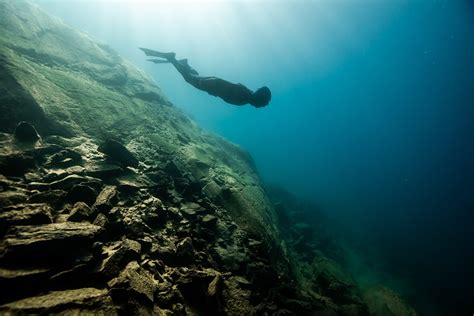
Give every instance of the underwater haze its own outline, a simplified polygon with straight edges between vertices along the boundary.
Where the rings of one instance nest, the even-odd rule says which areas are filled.
[[[470,0],[366,1],[339,0],[334,1],[76,1],[35,0],[42,8],[75,27],[106,43],[153,77],[164,93],[174,104],[192,115],[198,124],[244,147],[254,158],[260,174],[267,183],[276,183],[301,196],[312,199],[330,217],[344,224],[374,256],[383,261],[383,272],[405,285],[411,301],[422,315],[471,315],[474,311],[474,213],[474,4]],[[266,84],[273,92],[269,106],[260,109],[230,105],[187,84],[170,64],[151,64],[137,47],[176,52],[178,58],[188,58],[189,64],[203,76],[216,76],[234,82],[240,82],[254,90]]]

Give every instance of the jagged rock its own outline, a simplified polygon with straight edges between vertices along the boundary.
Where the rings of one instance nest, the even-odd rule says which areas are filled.
[[[36,182],[30,182],[27,187],[28,187],[29,190],[31,190],[46,191],[50,189],[50,185],[48,183]]]
[[[128,299],[135,298],[141,301],[145,305],[151,307],[154,301],[154,294],[157,288],[156,283],[150,273],[144,269],[140,267],[136,261],[132,261],[125,267],[118,277],[108,282],[108,285],[111,290],[111,293],[113,297],[121,299],[128,297]]]
[[[21,203],[26,201],[28,197],[29,196],[25,193],[29,193],[28,191],[22,190],[15,191],[11,190],[11,191],[0,192],[0,207],[8,206],[9,205]]]
[[[46,204],[18,204],[3,208],[0,214],[0,237],[4,234],[9,227],[16,225],[35,225],[52,223],[51,208]]]
[[[69,149],[65,149],[60,151],[61,152],[56,153],[49,157],[48,162],[47,160],[46,165],[50,166],[63,167],[68,167],[73,165],[78,164],[82,161],[82,158],[81,154],[73,150]]]
[[[219,273],[210,269],[202,270],[198,270],[182,268],[181,270],[175,271],[173,276],[180,292],[182,295],[187,306],[186,307],[191,312],[204,315],[215,315],[218,310],[216,298],[217,292],[213,292],[214,296],[209,296],[209,288],[219,291],[219,281],[217,281],[211,285],[212,282],[218,277]]]
[[[55,181],[50,183],[50,187],[53,189],[68,189],[76,185],[81,184],[93,182],[97,182],[101,183],[101,180],[94,178],[90,177],[86,177],[73,174],[66,177],[60,180]]]
[[[396,293],[392,290],[388,288],[384,287],[374,287],[367,290],[364,294],[364,299],[367,304],[369,309],[370,315],[379,316],[416,316],[417,314],[415,310],[411,307]]]
[[[223,278],[219,274],[214,277],[214,278],[209,284],[208,286],[206,295],[208,299],[208,304],[214,306],[214,308],[218,313],[222,313],[223,311],[223,300],[222,296],[223,284]]]
[[[225,267],[226,270],[236,271],[242,268],[245,263],[249,262],[250,258],[247,253],[245,249],[234,244],[229,244],[224,243],[216,245],[209,250],[215,260],[220,264]]]
[[[85,168],[85,171],[87,175],[98,178],[105,179],[118,176],[123,173],[123,169],[121,166],[113,164],[103,163],[95,163],[97,164],[90,165]]]
[[[201,212],[203,209],[199,204],[191,202],[187,202],[189,203],[186,203],[182,206],[181,211],[184,215],[190,218],[195,218],[198,212]]]
[[[94,213],[93,211],[86,203],[82,202],[77,202],[73,207],[67,219],[74,222],[79,222],[87,220],[91,220]]]
[[[217,224],[217,220],[218,220],[216,216],[207,214],[201,219],[201,223],[203,227],[210,228],[215,228]]]
[[[67,192],[62,190],[50,190],[42,192],[36,193],[32,195],[28,198],[28,202],[33,203],[47,203],[51,205],[56,206],[60,204],[63,201],[67,194]]]
[[[110,210],[117,199],[117,194],[116,187],[114,186],[106,186],[100,193],[97,197],[95,202],[93,206],[94,207],[100,212],[106,212]]]
[[[59,170],[51,170],[46,174],[42,177],[41,182],[50,183],[64,178],[70,174],[66,172],[66,171],[62,169],[57,169]]]
[[[137,167],[139,162],[131,152],[127,148],[117,141],[113,140],[107,140],[101,144],[97,149],[102,152],[114,160],[126,166]]]
[[[53,311],[58,314],[67,315],[102,314],[103,315],[117,315],[118,312],[106,290],[93,288],[76,289],[51,292],[43,295],[27,298],[0,306],[0,313],[13,315],[22,314],[49,314]]]
[[[152,253],[156,258],[160,259],[168,265],[172,266],[176,265],[177,259],[176,248],[170,245],[168,246],[161,246],[156,248],[158,249],[152,249]]]
[[[250,315],[255,314],[255,310],[250,303],[251,291],[243,286],[239,281],[242,277],[231,277],[223,281],[222,298],[225,303],[223,309],[223,313],[227,315]]]
[[[355,285],[311,265],[316,252],[310,251],[303,256],[279,234],[285,231],[285,221],[279,228],[277,217],[257,174],[253,161],[244,150],[216,136],[209,135],[167,101],[156,84],[105,45],[93,42],[89,36],[78,33],[25,1],[0,1],[0,88],[9,92],[0,96],[0,131],[10,131],[19,118],[29,118],[45,134],[61,134],[47,137],[45,145],[16,142],[12,135],[0,134],[0,174],[18,177],[6,180],[0,177],[0,190],[23,192],[30,202],[48,203],[58,211],[54,220],[59,221],[70,215],[71,220],[90,219],[98,212],[93,224],[69,222],[34,226],[12,226],[0,244],[0,266],[9,265],[14,271],[0,272],[0,288],[6,292],[1,277],[21,281],[46,293],[52,288],[65,290],[27,299],[24,310],[8,307],[0,312],[50,314],[58,313],[81,314],[115,314],[118,310],[101,308],[119,305],[121,314],[157,314],[165,307],[169,314],[223,314],[236,315],[301,313],[301,309],[308,309],[310,299],[325,300],[323,315],[333,312],[350,313],[358,305]],[[72,194],[64,196],[75,187],[88,186],[101,194],[94,200],[93,215],[84,204],[76,213],[68,214]],[[294,270],[297,286],[313,291],[311,297],[279,291],[283,298],[275,297],[276,288],[291,278],[279,279],[282,273],[291,277]],[[88,290],[82,282],[103,284],[108,280],[114,300],[110,299],[105,290]],[[118,142],[108,141],[99,148],[107,157],[97,151],[95,143],[112,135],[126,141],[127,148]],[[230,272],[225,277],[216,272],[199,272],[185,267],[208,267]],[[47,190],[39,193],[17,190],[18,182],[30,189]],[[149,196],[158,196],[165,204],[158,207],[154,201],[148,202]],[[143,250],[133,241],[115,242],[125,237],[142,241]],[[84,298],[70,288],[83,287]],[[5,203],[24,202],[24,195]],[[71,167],[65,169],[47,170],[50,166]],[[30,182],[51,184],[51,189]],[[301,216],[291,224],[307,220]],[[118,186],[103,188],[104,183]],[[46,271],[34,270],[43,265]],[[19,177],[33,169],[29,176]],[[152,272],[160,283],[154,282]]]
[[[18,153],[11,154],[4,156],[0,156],[0,173],[5,175],[9,175],[16,176],[22,175],[29,170],[36,168],[36,163],[35,159],[31,156],[24,154]]]
[[[67,195],[66,198],[67,201],[72,203],[79,202],[83,202],[90,206],[92,206],[94,203],[96,199],[97,195],[94,189],[93,189],[89,186],[82,184],[78,184],[80,185],[74,185]]]
[[[102,213],[99,213],[93,222],[94,225],[99,226],[103,228],[104,228],[108,225],[109,221],[107,217]]]
[[[23,142],[34,142],[38,140],[40,138],[34,126],[33,127],[30,123],[24,121],[20,122],[19,122],[15,129],[14,134],[15,138],[20,141]]]
[[[11,227],[5,236],[0,242],[0,262],[20,261],[29,260],[34,257],[36,262],[46,262],[60,264],[69,256],[73,256],[79,249],[83,249],[91,246],[94,240],[98,237],[102,230],[101,227],[85,223],[80,223],[68,222],[30,226],[19,226]]]
[[[311,237],[314,233],[314,227],[307,223],[304,222],[300,222],[293,225],[293,229],[297,231],[297,232],[301,234],[307,239],[311,238]]]
[[[0,304],[13,301],[26,296],[33,295],[37,292],[39,286],[32,288],[32,284],[38,285],[47,282],[51,272],[50,268],[24,268],[16,266],[15,267],[5,268],[4,267],[0,268],[0,288],[4,289],[8,289],[8,291],[2,291],[2,295],[0,297]]]
[[[108,278],[118,275],[122,268],[130,261],[138,259],[141,251],[141,246],[139,242],[133,240],[125,239],[108,250],[109,254],[108,258],[104,260],[101,267],[98,271]]]
[[[194,249],[191,237],[187,237],[182,240],[176,244],[176,250],[177,258],[184,263],[188,263],[191,262],[194,256]]]

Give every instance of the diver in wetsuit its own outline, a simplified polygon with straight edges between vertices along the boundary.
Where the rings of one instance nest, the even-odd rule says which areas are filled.
[[[187,59],[177,60],[175,57],[175,53],[163,53],[144,48],[140,48],[148,56],[164,58],[164,60],[158,59],[154,59],[148,60],[157,63],[171,63],[188,83],[201,90],[205,91],[214,96],[219,97],[228,103],[241,106],[240,105],[250,104],[258,108],[266,106],[269,102],[271,98],[271,92],[269,88],[265,86],[255,91],[252,91],[242,84],[237,84],[215,77],[203,77],[187,63]]]

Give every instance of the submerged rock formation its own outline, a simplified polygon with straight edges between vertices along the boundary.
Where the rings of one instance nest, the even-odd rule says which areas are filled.
[[[229,315],[269,314],[362,315],[382,309],[380,304],[370,310],[354,282],[332,261],[316,251],[303,254],[313,231],[303,223],[293,222],[299,241],[288,234],[283,211],[277,212],[261,184],[251,157],[241,148],[204,131],[170,103],[151,79],[124,60],[111,49],[68,27],[28,2],[0,0],[0,223],[0,288],[4,289],[0,298],[0,313],[50,313],[153,314]],[[366,295],[372,301],[377,292]]]

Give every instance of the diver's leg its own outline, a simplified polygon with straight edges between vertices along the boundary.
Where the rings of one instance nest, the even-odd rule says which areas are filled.
[[[164,53],[160,52],[145,48],[138,48],[141,49],[147,56],[151,56],[158,57],[168,59],[173,59],[175,58],[175,54],[174,52]]]
[[[147,60],[156,64],[166,63],[170,63],[171,62],[167,60],[153,59],[149,59]]]

